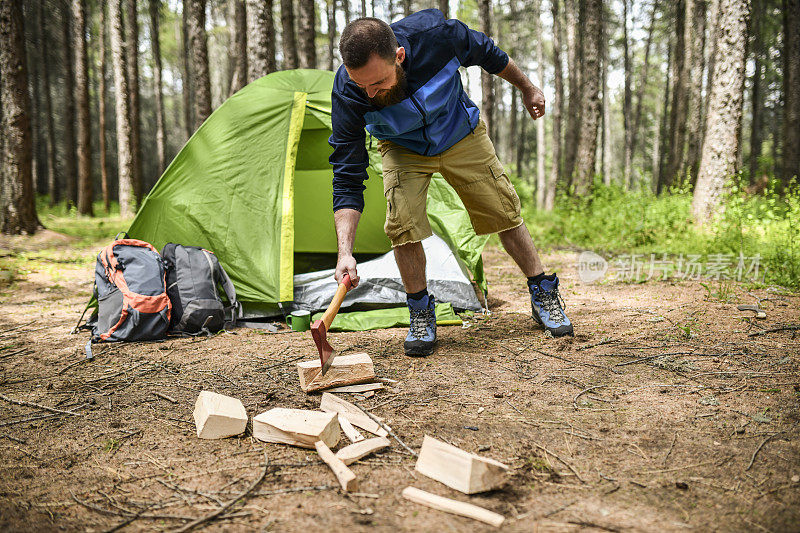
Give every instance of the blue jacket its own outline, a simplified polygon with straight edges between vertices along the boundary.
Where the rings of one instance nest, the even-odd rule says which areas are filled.
[[[382,108],[372,105],[363,90],[350,80],[343,64],[336,73],[332,94],[332,134],[329,141],[334,150],[329,160],[333,168],[333,209],[350,208],[363,211],[363,182],[367,177],[368,156],[365,144],[365,130],[378,139],[390,140],[423,155],[431,156],[443,152],[461,140],[478,125],[479,109],[464,92],[458,67],[478,65],[493,75],[501,71],[508,65],[509,57],[484,34],[470,29],[457,19],[446,19],[440,10],[428,9],[413,14],[391,25],[399,45],[405,48],[406,56],[402,66],[406,74],[408,97],[399,103]]]

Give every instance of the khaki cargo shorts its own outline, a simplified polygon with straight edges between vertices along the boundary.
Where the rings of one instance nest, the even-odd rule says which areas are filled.
[[[428,187],[433,173],[439,172],[458,194],[468,212],[473,228],[478,235],[496,233],[517,227],[523,223],[520,213],[520,201],[497,156],[493,144],[487,134],[485,123],[481,120],[475,130],[443,153],[433,156],[424,156],[391,141],[378,140],[383,162],[384,191],[387,201],[385,232],[394,246],[420,241],[432,235],[426,209]]]

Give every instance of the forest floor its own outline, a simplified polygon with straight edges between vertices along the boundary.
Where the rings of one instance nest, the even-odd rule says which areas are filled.
[[[265,479],[246,497],[200,528],[219,531],[489,531],[490,526],[419,506],[400,497],[403,487],[412,486],[485,507],[508,517],[502,529],[512,531],[797,531],[800,527],[800,331],[763,331],[800,321],[800,297],[785,292],[734,284],[715,298],[696,281],[586,284],[578,279],[573,251],[544,254],[547,271],[558,271],[575,338],[548,339],[531,319],[528,292],[511,260],[495,246],[485,251],[492,315],[472,317],[464,327],[440,327],[438,350],[425,360],[403,356],[404,329],[331,334],[331,343],[344,352],[369,352],[379,375],[399,382],[367,399],[349,393],[342,396],[385,419],[402,441],[416,451],[426,434],[510,465],[510,478],[503,489],[469,497],[414,472],[415,458],[393,440],[391,448],[351,465],[361,482],[359,494],[345,494],[314,451],[255,441],[249,431],[241,437],[210,441],[197,439],[191,412],[199,390],[208,389],[240,398],[251,416],[276,406],[317,409],[321,396],[302,393],[294,366],[298,359],[313,359],[317,351],[308,333],[273,334],[241,329],[208,338],[179,338],[163,342],[97,346],[92,362],[82,359],[88,334],[70,335],[92,287],[95,248],[77,246],[67,238],[54,235],[0,242],[0,249],[24,252],[29,268],[0,289],[0,531],[127,531],[176,529],[241,495],[264,471],[264,453],[269,458]],[[735,305],[756,303],[758,296],[768,318],[757,321]],[[7,400],[30,402],[75,414],[53,412]]]

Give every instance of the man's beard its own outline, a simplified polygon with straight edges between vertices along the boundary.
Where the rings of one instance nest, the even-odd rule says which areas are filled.
[[[391,88],[377,94],[373,97],[368,99],[376,106],[385,107],[393,105],[398,103],[405,99],[407,95],[406,91],[407,83],[405,72],[400,65],[395,64],[397,81]]]

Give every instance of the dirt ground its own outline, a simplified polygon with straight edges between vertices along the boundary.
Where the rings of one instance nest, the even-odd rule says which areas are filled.
[[[384,419],[403,442],[416,451],[427,434],[510,465],[510,477],[504,489],[469,497],[414,472],[415,458],[393,440],[392,448],[351,465],[361,482],[360,493],[346,495],[314,451],[255,441],[250,435],[214,441],[197,439],[191,412],[198,392],[205,389],[241,398],[251,416],[276,406],[317,409],[321,396],[302,393],[293,364],[316,356],[313,341],[308,333],[273,334],[241,329],[208,338],[97,347],[94,361],[82,359],[87,334],[69,335],[90,292],[93,263],[74,259],[94,251],[73,249],[67,242],[18,282],[0,288],[0,529],[6,531],[129,531],[177,529],[242,495],[267,467],[263,482],[215,519],[197,528],[218,531],[489,531],[490,526],[416,505],[400,497],[403,487],[412,486],[491,509],[507,517],[503,530],[516,531],[800,531],[800,354],[797,331],[754,332],[800,322],[799,298],[775,290],[734,287],[731,301],[712,300],[697,282],[668,282],[584,284],[577,277],[574,252],[545,254],[548,271],[557,270],[576,337],[550,339],[531,321],[529,297],[515,266],[498,248],[485,252],[492,315],[471,318],[465,327],[441,327],[438,351],[427,359],[409,359],[402,354],[403,329],[332,334],[332,344],[346,352],[365,351],[373,357],[378,376],[399,381],[368,399],[351,394],[341,395]],[[767,312],[766,320],[756,321],[735,305],[756,303],[756,295]],[[8,400],[29,402],[72,413],[58,413]]]

